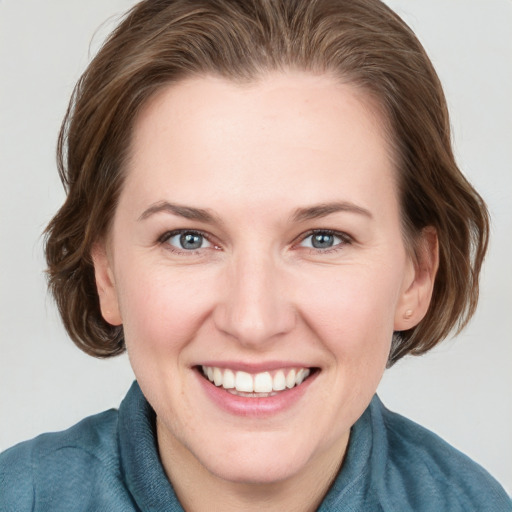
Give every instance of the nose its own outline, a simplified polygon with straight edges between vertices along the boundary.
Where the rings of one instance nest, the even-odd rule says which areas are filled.
[[[226,269],[222,285],[221,299],[217,305],[214,314],[214,319],[216,327],[226,334],[235,338],[241,344],[249,348],[257,349],[266,347],[271,342],[293,330],[296,322],[296,316],[283,271],[268,255],[249,254],[251,255],[241,256]]]

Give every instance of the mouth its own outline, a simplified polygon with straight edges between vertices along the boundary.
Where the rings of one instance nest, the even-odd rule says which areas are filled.
[[[203,377],[218,388],[222,388],[229,393],[236,396],[251,398],[265,398],[278,395],[300,386],[306,381],[319,371],[319,368],[311,367],[300,367],[276,369],[271,371],[265,371],[253,374],[243,371],[237,371],[226,368],[202,365],[197,367],[198,373]]]

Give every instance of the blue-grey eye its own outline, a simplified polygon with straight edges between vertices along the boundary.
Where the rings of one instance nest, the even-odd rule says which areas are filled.
[[[330,234],[324,233],[319,233],[312,235],[311,242],[313,247],[320,249],[332,247],[334,243],[334,236]]]
[[[200,233],[195,232],[191,231],[185,231],[171,236],[167,239],[167,243],[179,249],[186,250],[196,250],[205,248],[211,246],[210,242]]]
[[[317,231],[304,238],[300,245],[306,247],[317,249],[328,249],[340,244],[342,244],[345,240],[340,236],[335,234],[328,231]]]

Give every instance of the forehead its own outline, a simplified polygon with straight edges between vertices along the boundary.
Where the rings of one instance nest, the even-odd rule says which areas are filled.
[[[271,74],[252,83],[242,84],[214,76],[194,77],[164,88],[149,101],[135,122],[125,189],[136,191],[139,199],[147,201],[158,200],[157,195],[171,194],[174,201],[214,202],[236,194],[242,196],[249,194],[251,200],[270,198],[288,200],[292,194],[304,202],[352,199],[341,197],[345,194],[361,195],[360,200],[372,201],[362,193],[365,188],[394,187],[394,167],[385,122],[375,102],[364,92],[329,76],[290,72]]]

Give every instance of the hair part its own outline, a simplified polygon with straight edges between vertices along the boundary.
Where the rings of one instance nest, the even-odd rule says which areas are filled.
[[[380,0],[144,0],[132,8],[104,44],[76,85],[60,132],[57,155],[60,176],[68,198],[46,229],[46,253],[49,285],[69,335],[82,350],[97,357],[113,356],[125,350],[122,326],[110,326],[101,316],[91,256],[92,245],[107,234],[123,184],[125,163],[129,153],[131,132],[136,116],[157,90],[188,77],[212,74],[240,82],[251,82],[271,71],[295,69],[313,73],[327,73],[364,90],[380,106],[390,131],[389,135],[396,158],[404,238],[408,247],[417,252],[420,235],[427,226],[436,229],[439,243],[439,267],[430,306],[425,318],[413,329],[394,334],[389,366],[408,353],[421,355],[468,322],[477,305],[479,274],[488,243],[489,221],[485,203],[459,171],[452,154],[448,111],[439,79],[422,46],[407,25]]]

